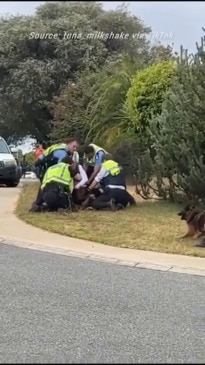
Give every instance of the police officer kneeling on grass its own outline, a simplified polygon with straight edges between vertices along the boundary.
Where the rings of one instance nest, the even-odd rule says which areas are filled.
[[[67,211],[72,209],[72,194],[74,186],[74,178],[78,172],[78,168],[77,163],[73,162],[71,158],[67,156],[59,163],[55,165],[48,168],[45,174],[40,188],[35,202],[34,202],[30,211],[31,212],[54,211],[63,210]]]
[[[98,210],[106,208],[110,208],[113,210],[117,210],[125,207],[129,204],[132,205],[136,205],[134,198],[130,195],[126,189],[126,185],[125,178],[122,167],[116,162],[112,158],[111,154],[105,154],[101,169],[97,175],[94,180],[88,188],[88,192],[89,190],[92,194],[92,190],[100,183],[103,186],[104,190],[103,194],[95,199],[91,193],[88,205],[94,209]]]

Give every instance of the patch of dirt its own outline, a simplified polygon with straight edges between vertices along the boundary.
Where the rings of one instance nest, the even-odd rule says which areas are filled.
[[[136,189],[135,185],[131,185],[127,186],[127,189],[129,193],[133,196],[137,203],[142,203],[146,201],[152,202],[156,202],[158,199],[158,198],[153,192],[152,196],[153,197],[147,200],[143,199],[140,195],[136,193]]]

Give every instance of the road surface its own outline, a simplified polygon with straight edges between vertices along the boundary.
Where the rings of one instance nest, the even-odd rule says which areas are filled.
[[[1,287],[0,306],[0,363],[7,363],[148,363],[205,363],[205,277],[122,267],[111,264],[18,248],[0,244],[0,283]]]

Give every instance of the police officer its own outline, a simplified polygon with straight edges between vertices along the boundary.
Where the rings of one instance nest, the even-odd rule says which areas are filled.
[[[56,211],[59,209],[71,209],[72,194],[74,187],[74,178],[78,172],[78,168],[76,163],[71,160],[73,159],[67,156],[61,162],[48,168],[45,174],[40,188],[37,197],[30,210],[30,212],[51,211]]]
[[[103,163],[101,168],[99,172],[96,176],[94,180],[88,188],[88,191],[92,192],[95,187],[100,183],[104,187],[104,191],[102,195],[94,199],[94,196],[90,195],[90,200],[86,203],[95,209],[98,210],[105,208],[110,208],[114,210],[125,207],[129,204],[134,206],[136,203],[134,199],[128,192],[126,189],[126,185],[125,178],[122,168],[118,163],[113,160],[111,154],[105,154]]]
[[[100,171],[104,155],[107,153],[104,149],[94,144],[90,144],[84,147],[84,162],[83,166],[88,176],[88,185],[92,182],[98,173]]]
[[[60,162],[67,156],[72,157],[75,153],[75,157],[79,146],[79,144],[77,140],[73,138],[66,141],[66,143],[52,145],[45,150],[39,157],[37,161],[35,163],[35,167],[38,169],[37,174],[42,183],[43,177],[48,167],[52,166]]]

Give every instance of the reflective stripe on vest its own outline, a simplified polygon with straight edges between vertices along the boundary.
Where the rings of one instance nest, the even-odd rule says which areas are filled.
[[[46,157],[50,155],[52,153],[57,150],[64,150],[62,149],[66,150],[66,144],[56,144],[52,145],[45,150],[44,155]]]
[[[95,164],[95,162],[96,154],[101,151],[105,153],[107,153],[104,149],[94,144],[90,144],[88,145],[93,147],[95,152],[94,156],[90,159],[87,159],[87,163],[92,166],[96,165]]]
[[[102,167],[106,170],[108,171],[111,176],[116,176],[120,174],[121,170],[121,169],[118,163],[112,160],[108,160],[108,161],[103,162]]]
[[[73,180],[71,177],[69,169],[69,165],[66,163],[65,163],[62,162],[48,168],[42,182],[41,189],[43,189],[47,184],[51,182],[56,182],[65,185],[65,186],[69,187],[71,193],[73,190]]]

